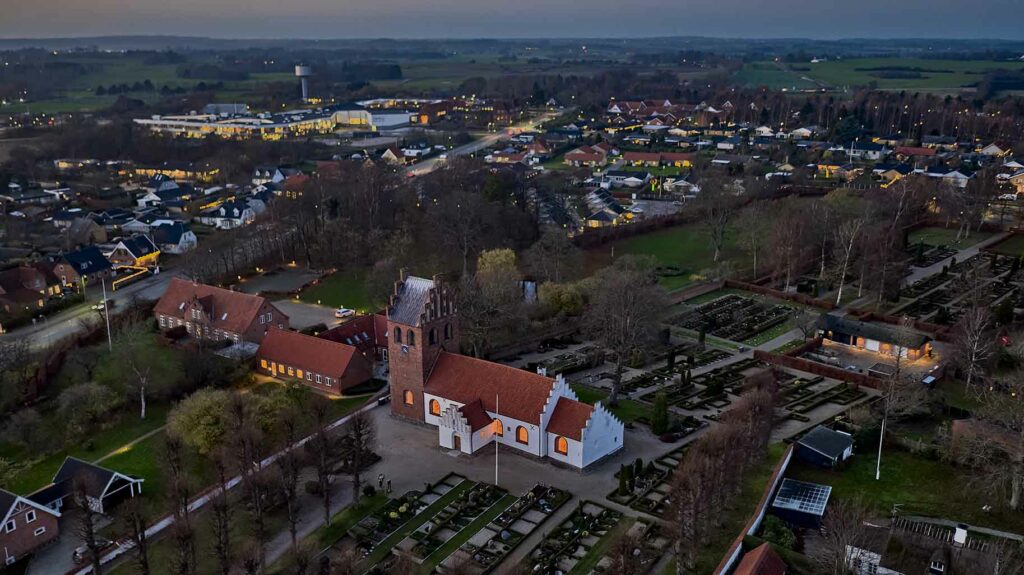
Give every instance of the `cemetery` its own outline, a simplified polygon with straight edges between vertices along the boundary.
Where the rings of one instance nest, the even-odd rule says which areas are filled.
[[[788,305],[734,293],[729,293],[711,301],[701,304],[670,319],[669,323],[678,327],[695,332],[703,331],[712,336],[736,342],[746,342],[766,331],[784,323],[794,314],[794,308]]]
[[[580,501],[571,515],[548,534],[529,554],[523,564],[528,572],[539,575],[556,575],[570,573],[579,563],[594,561],[602,554],[601,541],[610,536],[623,520],[622,514],[606,507],[590,501]]]

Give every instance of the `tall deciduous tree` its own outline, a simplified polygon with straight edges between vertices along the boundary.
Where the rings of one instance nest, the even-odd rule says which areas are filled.
[[[320,495],[324,516],[325,525],[331,525],[331,501],[332,465],[338,454],[338,448],[328,429],[330,421],[328,404],[326,399],[315,396],[310,402],[307,410],[315,425],[315,430],[309,441],[304,445],[315,471],[317,488]]]
[[[362,481],[362,474],[367,466],[369,459],[372,455],[376,432],[373,421],[367,413],[360,412],[353,415],[346,424],[342,443],[343,457],[348,466],[348,470],[352,477],[353,502],[358,503],[361,495]]]
[[[696,205],[700,218],[708,231],[714,252],[713,259],[715,263],[719,262],[729,226],[736,214],[739,206],[738,190],[734,182],[720,176],[703,177],[700,182],[701,190]]]
[[[586,328],[590,335],[613,354],[615,367],[611,393],[608,398],[608,405],[617,405],[624,367],[634,353],[642,351],[645,346],[655,340],[659,317],[667,302],[666,294],[658,283],[653,260],[646,257],[626,256],[619,259],[611,266],[601,271],[596,277],[596,287],[591,299],[591,306],[587,313]]]
[[[147,399],[149,395],[166,396],[172,393],[176,387],[182,383],[184,376],[181,363],[172,349],[160,344],[155,333],[149,330],[144,323],[139,322],[128,326],[119,332],[112,351],[107,359],[98,367],[96,376],[98,381],[112,386],[125,385],[137,399],[140,407],[140,418],[145,420]]]
[[[985,363],[991,355],[995,345],[994,335],[992,329],[991,316],[987,307],[980,307],[976,306],[966,310],[960,320],[955,331],[956,361],[964,374],[965,384],[969,389],[976,376],[980,375],[984,369]]]
[[[582,251],[569,239],[565,230],[550,227],[545,229],[538,241],[526,251],[524,258],[530,270],[538,281],[548,281],[558,283],[576,278],[582,266]]]

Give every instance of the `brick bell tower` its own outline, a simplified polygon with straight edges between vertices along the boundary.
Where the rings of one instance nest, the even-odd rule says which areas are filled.
[[[387,310],[389,376],[392,414],[412,420],[425,421],[425,411],[423,391],[435,363],[441,351],[459,352],[459,333],[454,290],[440,275],[429,279],[410,276],[403,270],[391,296]]]

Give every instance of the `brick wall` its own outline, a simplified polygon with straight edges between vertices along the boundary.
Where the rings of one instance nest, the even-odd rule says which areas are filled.
[[[797,357],[775,354],[758,350],[754,350],[754,358],[765,362],[809,373],[877,389],[881,387],[883,382],[877,378]]]

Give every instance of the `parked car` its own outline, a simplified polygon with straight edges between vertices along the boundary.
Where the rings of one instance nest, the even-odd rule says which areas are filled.
[[[92,309],[98,311],[105,311],[109,307],[113,307],[113,301],[109,299],[99,301],[99,302],[91,307]]]
[[[356,313],[354,310],[342,307],[344,308],[339,308],[335,310],[334,314],[336,318],[345,318],[354,316]]]
[[[90,551],[88,546],[83,544],[75,548],[72,559],[75,564],[78,565],[84,564],[89,562]],[[110,540],[97,537],[96,542],[99,549],[105,548],[112,543]]]

